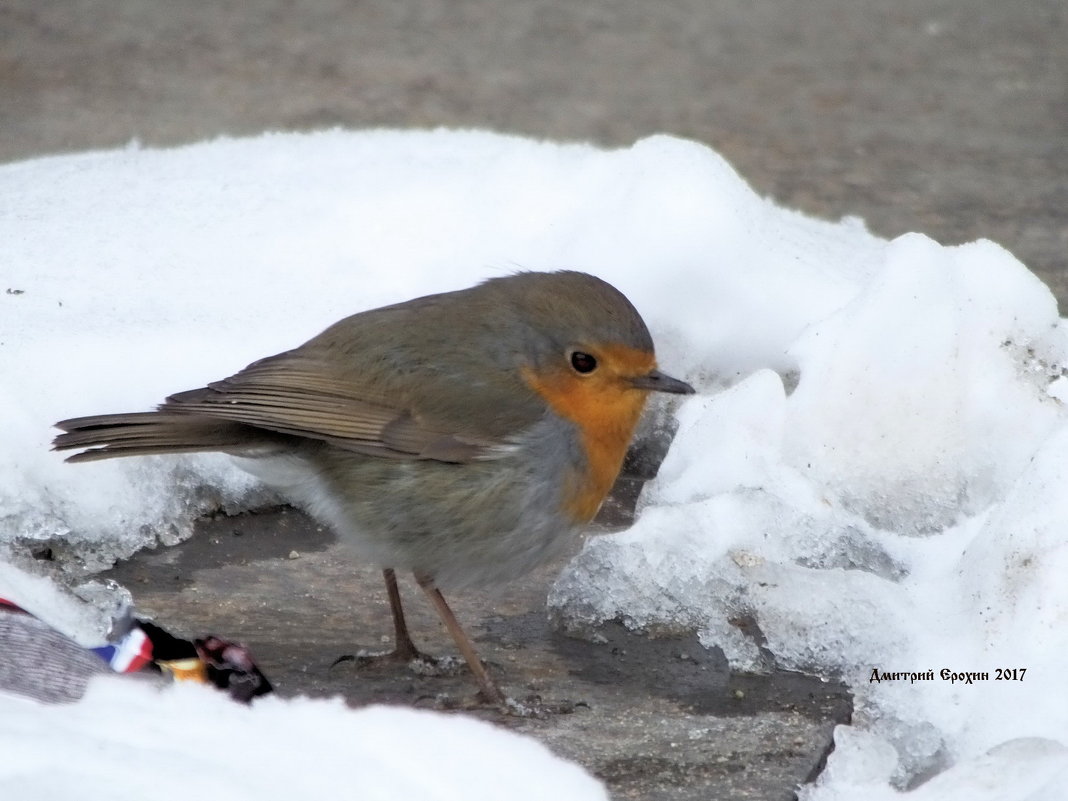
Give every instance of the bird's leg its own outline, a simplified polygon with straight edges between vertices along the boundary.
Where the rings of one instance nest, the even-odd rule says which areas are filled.
[[[418,650],[411,638],[407,628],[395,572],[392,568],[384,568],[383,573],[395,629],[395,646],[392,655],[396,660],[406,662],[416,659],[426,659],[425,655]]]
[[[416,647],[408,631],[395,571],[391,568],[383,568],[383,576],[388,596],[395,630],[394,647],[390,652],[363,653],[341,656],[332,664],[336,665],[346,662],[353,662],[360,667],[367,667],[375,664],[387,662],[392,663],[419,664],[419,671],[427,675],[450,675],[455,669],[452,659],[438,659],[423,653]]]
[[[460,625],[451,609],[431,578],[424,574],[416,573],[415,578],[432,602],[438,614],[453,638],[480,688],[480,693],[486,702],[506,707],[509,701],[490,676],[477,654],[473,645]]]

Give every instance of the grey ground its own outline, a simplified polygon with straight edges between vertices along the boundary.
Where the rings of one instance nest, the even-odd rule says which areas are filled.
[[[170,145],[216,136],[328,127],[435,126],[483,127],[541,137],[623,146],[650,133],[669,132],[707,143],[723,154],[755,189],[805,213],[831,218],[859,215],[881,236],[920,230],[947,244],[987,237],[1006,246],[1066,300],[1068,237],[1068,4],[1058,0],[1012,4],[981,0],[812,0],[798,4],[738,0],[585,0],[434,0],[412,1],[275,0],[241,4],[148,0],[4,0],[0,5],[0,161],[125,144]],[[454,605],[510,691],[583,702],[574,713],[543,720],[494,720],[529,732],[602,775],[617,798],[668,799],[789,798],[825,754],[833,722],[848,719],[850,702],[839,689],[797,676],[730,676],[717,657],[688,640],[645,640],[609,628],[603,645],[562,638],[544,623],[548,570],[499,596],[457,598]],[[431,706],[466,697],[465,679],[422,678],[394,670],[329,667],[336,656],[379,644],[389,619],[375,571],[353,567],[329,537],[291,511],[206,522],[194,540],[179,548],[144,555],[117,570],[144,608],[187,634],[211,631],[248,640],[283,693],[344,693],[354,704],[377,700]],[[414,627],[431,651],[450,647],[412,586],[406,586]]]

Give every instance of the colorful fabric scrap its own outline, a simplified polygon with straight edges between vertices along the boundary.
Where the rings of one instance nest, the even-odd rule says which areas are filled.
[[[0,598],[0,618],[7,618],[9,625],[0,625],[0,651],[8,651],[11,682],[0,681],[0,691],[5,688],[48,701],[68,701],[80,697],[90,676],[97,673],[77,654],[91,652],[113,671],[121,673],[154,672],[166,674],[177,680],[189,680],[210,684],[225,691],[234,699],[246,703],[255,697],[272,692],[273,686],[259,669],[247,648],[237,643],[211,635],[191,641],[176,637],[154,623],[128,613],[113,622],[108,643],[82,650],[69,638],[48,627],[9,599]],[[14,617],[33,620],[32,625],[11,625]],[[0,669],[0,678],[7,674]]]

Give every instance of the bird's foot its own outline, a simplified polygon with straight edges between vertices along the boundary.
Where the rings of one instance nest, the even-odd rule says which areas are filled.
[[[442,677],[456,676],[465,670],[466,666],[463,660],[453,656],[444,656],[436,657],[412,648],[398,648],[388,651],[374,652],[366,650],[340,656],[331,664],[331,668],[350,662],[356,670],[372,669],[382,665],[405,665],[414,673],[421,676]]]

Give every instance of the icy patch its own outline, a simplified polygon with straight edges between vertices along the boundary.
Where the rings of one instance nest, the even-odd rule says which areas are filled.
[[[997,500],[1062,416],[1061,405],[1046,393],[1051,377],[1035,363],[1064,364],[1065,345],[1054,298],[1043,284],[1003,250],[988,242],[946,249],[925,238],[911,234],[890,244],[883,268],[863,294],[846,307],[810,328],[792,347],[802,378],[789,406],[784,458],[875,526],[901,533],[933,533]]]
[[[897,759],[894,749],[875,736],[841,725],[835,731],[835,749],[829,758],[827,768],[814,785],[800,788],[799,801],[956,801],[1060,801],[1068,788],[1068,748],[1058,742],[1036,738],[1010,740],[981,755],[965,760],[911,791],[902,793],[888,788],[887,781],[893,773]]]

